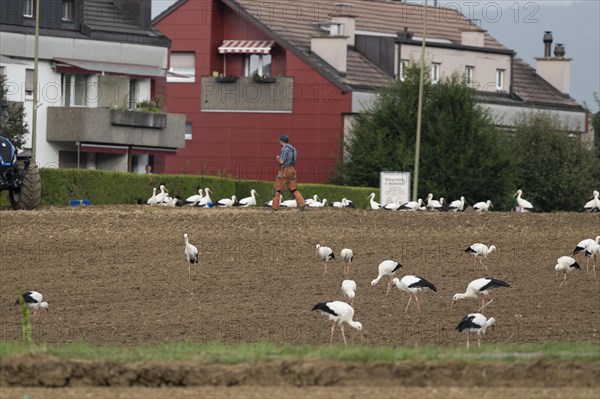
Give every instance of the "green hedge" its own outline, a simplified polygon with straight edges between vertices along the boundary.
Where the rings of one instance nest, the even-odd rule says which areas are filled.
[[[273,186],[272,182],[246,180],[237,180],[215,176],[199,175],[187,175],[139,174],[95,170],[73,169],[41,169],[42,193],[41,205],[68,205],[71,199],[90,199],[93,205],[145,203],[152,194],[152,188],[164,183],[171,195],[178,195],[184,200],[188,197],[197,193],[199,188],[209,187],[213,193],[212,197],[215,201],[235,194],[239,199],[250,195],[250,190],[255,189],[259,195],[257,202],[261,204],[271,199]],[[368,207],[368,196],[372,191],[379,195],[379,189],[313,184],[299,184],[299,189],[306,199],[318,194],[321,199],[326,198],[329,203],[340,200],[344,197],[352,200],[358,208]],[[9,203],[7,194],[3,192],[0,198],[0,205],[7,206]],[[284,197],[291,198],[288,192],[284,192]]]

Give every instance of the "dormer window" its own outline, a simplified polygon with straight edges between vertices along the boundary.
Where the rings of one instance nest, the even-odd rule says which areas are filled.
[[[496,90],[499,91],[503,91],[504,89],[504,78],[505,70],[503,69],[497,69],[496,72]]]
[[[74,5],[75,1],[73,0],[63,0],[63,10],[62,19],[63,21],[72,22],[74,19]]]
[[[34,5],[33,4],[33,0],[23,0],[23,16],[28,18],[32,18],[33,16]]]
[[[475,67],[473,66],[466,66],[465,69],[465,84],[469,86],[472,86],[474,82],[473,78],[474,74],[474,71]]]
[[[440,78],[440,68],[441,64],[439,63],[432,63],[431,66],[431,82],[434,84],[438,83],[438,82]]]

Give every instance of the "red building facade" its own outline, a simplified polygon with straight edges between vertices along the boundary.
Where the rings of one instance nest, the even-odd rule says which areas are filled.
[[[286,133],[298,151],[299,181],[325,183],[334,170],[335,164],[342,151],[341,144],[344,128],[344,115],[352,111],[352,94],[333,83],[295,54],[260,24],[247,17],[242,10],[237,10],[218,0],[190,0],[179,2],[155,19],[154,26],[172,41],[170,60],[173,67],[173,55],[182,54],[193,57],[194,81],[166,83],[167,110],[186,115],[190,134],[184,148],[178,151],[177,155],[155,158],[154,170],[163,173],[207,174],[227,176],[242,179],[273,180],[277,169],[275,157],[279,152],[278,136]],[[269,51],[271,63],[269,76],[275,78],[277,82],[270,85],[254,82],[246,71],[249,53],[220,54],[218,49],[227,40],[253,40],[274,43]],[[217,83],[214,75],[226,75],[240,77],[237,83]]]

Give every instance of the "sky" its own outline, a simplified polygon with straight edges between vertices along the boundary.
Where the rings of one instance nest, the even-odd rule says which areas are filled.
[[[594,101],[593,92],[600,94],[600,12],[600,0],[538,0],[534,1],[520,0],[438,0],[438,5],[458,9],[468,18],[479,20],[479,25],[506,47],[515,51],[519,57],[535,68],[535,57],[542,57],[544,52],[543,35],[545,31],[553,31],[553,41],[552,52],[556,43],[564,43],[566,50],[566,57],[572,58],[571,67],[571,96],[583,105],[584,101],[593,112],[599,111],[598,104]],[[155,16],[172,4],[176,0],[152,0],[153,6],[152,15]],[[424,0],[406,0],[410,2],[423,4]],[[434,0],[428,0],[428,5],[433,5]]]

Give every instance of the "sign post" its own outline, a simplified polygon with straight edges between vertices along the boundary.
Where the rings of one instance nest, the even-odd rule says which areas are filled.
[[[380,204],[383,205],[393,202],[398,201],[402,204],[410,201],[410,187],[411,177],[410,172],[385,171],[380,173]]]

